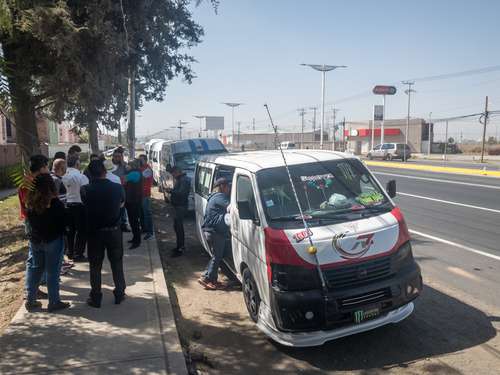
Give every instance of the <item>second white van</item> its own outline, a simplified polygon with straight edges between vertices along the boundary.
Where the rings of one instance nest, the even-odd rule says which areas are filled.
[[[422,291],[422,280],[419,267],[413,258],[409,233],[401,212],[391,199],[396,193],[395,181],[390,181],[385,190],[358,158],[345,154],[318,150],[314,151],[286,150],[285,154],[291,176],[291,182],[279,151],[263,151],[221,155],[201,159],[197,166],[195,178],[195,202],[197,234],[205,249],[210,252],[201,229],[206,204],[216,179],[223,177],[231,181],[230,226],[232,250],[225,255],[224,261],[242,283],[243,296],[251,319],[257,323],[258,328],[278,343],[291,346],[310,346],[321,345],[329,340],[373,329],[391,323],[397,323],[409,316],[414,308],[413,301]],[[298,196],[297,201],[292,184]]]

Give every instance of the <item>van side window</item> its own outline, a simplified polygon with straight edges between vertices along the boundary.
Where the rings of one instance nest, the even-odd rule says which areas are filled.
[[[380,150],[381,149],[381,145],[376,145],[374,148],[374,150]]]
[[[206,198],[210,193],[210,181],[212,173],[212,169],[205,167],[198,167],[197,172],[195,178],[195,192],[200,195]]]
[[[237,202],[248,202],[251,210],[252,210],[255,216],[258,216],[255,198],[251,181],[249,177],[241,175],[237,176],[236,198]]]
[[[228,181],[231,186],[233,178],[235,168],[230,166],[220,165],[216,167],[212,184],[212,191],[213,189],[213,184],[215,184],[215,181],[220,178],[224,178]]]

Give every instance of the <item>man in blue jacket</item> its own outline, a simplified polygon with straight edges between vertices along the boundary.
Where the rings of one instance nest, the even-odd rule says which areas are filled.
[[[212,253],[212,257],[205,273],[198,281],[202,285],[209,290],[217,290],[220,286],[217,282],[218,270],[226,249],[227,240],[230,234],[229,228],[226,222],[225,217],[227,213],[227,208],[230,202],[230,186],[228,181],[224,178],[218,178],[213,186],[218,190],[210,196],[208,200],[202,227],[205,237]]]
[[[179,167],[173,167],[170,172],[175,180],[173,188],[170,192],[170,201],[174,210],[174,229],[176,236],[176,247],[172,252],[171,256],[176,257],[182,255],[185,250],[185,242],[184,225],[183,225],[188,209],[188,199],[191,188],[191,180]]]

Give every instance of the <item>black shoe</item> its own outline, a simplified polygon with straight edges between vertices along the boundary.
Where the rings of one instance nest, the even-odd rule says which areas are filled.
[[[130,247],[128,248],[131,250],[135,249],[139,247],[140,247],[141,243],[140,245],[140,241],[139,243],[132,243]]]
[[[121,302],[123,302],[126,298],[126,294],[124,293],[122,294],[115,294],[115,299],[114,303],[117,304],[121,304]]]
[[[48,294],[44,292],[39,289],[38,289],[36,293],[36,299],[48,299]]]
[[[127,241],[127,242],[132,244],[133,242],[134,244],[134,240],[132,239],[130,240]]]
[[[171,253],[171,257],[178,257],[184,254],[184,249],[182,248],[175,248],[177,249],[173,249]]]
[[[37,301],[33,301],[35,302],[25,302],[25,307],[28,312],[32,312],[37,310],[41,308],[42,306],[41,302]]]
[[[131,231],[128,227],[127,225],[121,225],[121,228],[122,232],[131,232]]]
[[[80,263],[87,262],[88,260],[85,256],[81,255],[74,257],[73,260],[74,263]]]
[[[68,308],[70,307],[70,303],[68,302],[67,302],[60,301],[55,304],[51,305],[50,303],[48,307],[48,312],[52,312]]]
[[[88,305],[95,308],[100,308],[101,306],[101,301],[98,301],[94,299],[91,297],[90,296],[87,300],[87,305]]]

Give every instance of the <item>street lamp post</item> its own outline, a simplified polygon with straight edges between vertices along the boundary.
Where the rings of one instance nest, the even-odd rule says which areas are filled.
[[[429,115],[428,133],[428,156],[430,159],[431,149],[431,131],[432,119],[431,121],[432,116],[432,112],[430,112]]]
[[[202,118],[203,120],[206,116],[197,115],[193,115],[193,117],[198,118],[200,123],[199,136],[199,138],[201,138],[202,132]]]
[[[410,119],[410,111],[411,97],[411,93],[416,91],[411,88],[414,83],[413,81],[402,81],[402,84],[407,85],[408,85],[408,89],[404,91],[408,96],[407,117],[406,129],[405,134],[405,144],[409,145],[408,144],[408,138]],[[403,150],[403,157],[406,162],[406,145]]]
[[[230,107],[231,107],[232,113],[232,140],[231,138],[232,147],[234,147],[235,135],[234,112],[234,108],[244,104],[245,103],[228,102],[224,102],[221,104],[224,104]]]
[[[326,72],[339,68],[345,68],[348,66],[340,65],[332,65],[304,64],[300,64],[303,66],[308,66],[315,70],[322,72],[322,78],[321,101],[321,112],[320,135],[320,148],[323,149],[323,133],[324,129],[325,111],[325,93],[326,89],[325,85],[326,79]]]
[[[182,138],[182,129],[185,127],[183,126],[189,123],[181,120],[179,120],[179,125],[177,126],[173,126],[172,129],[179,129],[179,140],[183,139]]]

